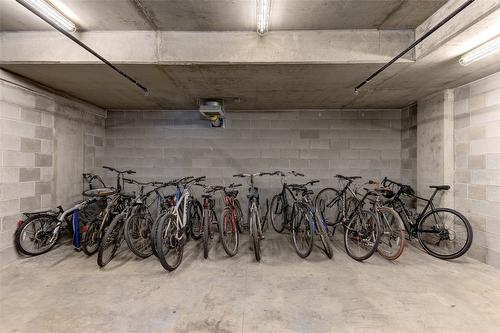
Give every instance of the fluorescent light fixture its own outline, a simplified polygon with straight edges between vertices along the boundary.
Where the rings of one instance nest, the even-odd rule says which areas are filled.
[[[269,19],[270,15],[271,4],[271,0],[257,0],[257,32],[261,35],[265,34],[268,30]]]
[[[76,32],[76,25],[71,21],[67,18],[57,9],[49,2],[45,0],[18,0],[18,2],[22,2],[30,7],[40,15],[45,17],[52,22],[61,28],[70,32]]]
[[[500,35],[470,51],[465,54],[459,59],[459,63],[464,66],[466,66],[476,61],[500,51]]]

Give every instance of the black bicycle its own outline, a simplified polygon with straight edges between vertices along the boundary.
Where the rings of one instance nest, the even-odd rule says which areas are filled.
[[[426,252],[435,257],[442,259],[452,259],[460,257],[468,251],[472,243],[473,237],[473,232],[470,224],[465,216],[458,211],[448,208],[436,208],[433,201],[438,192],[449,190],[450,186],[446,185],[430,186],[434,191],[429,199],[417,196],[411,186],[399,183],[384,177],[382,184],[384,186],[396,187],[394,197],[385,204],[393,208],[400,216],[410,239],[415,236]],[[404,196],[426,202],[424,209],[419,213],[414,209],[408,207],[402,200],[403,195]]]
[[[337,226],[342,225],[344,232],[344,246],[349,256],[358,261],[362,261],[371,257],[376,250],[382,233],[377,216],[369,210],[363,208],[368,197],[373,195],[377,196],[377,193],[368,189],[362,198],[359,198],[351,188],[352,182],[362,177],[356,176],[348,177],[340,175],[336,175],[340,183],[344,182],[342,189],[338,190],[331,188],[327,188],[319,192],[315,200],[315,205],[324,219],[325,223],[332,227],[332,238],[335,233]]]
[[[296,201],[293,206],[292,229],[292,233],[293,245],[298,255],[302,258],[308,257],[312,251],[314,243],[314,236],[318,235],[324,247],[325,252],[328,258],[333,258],[333,253],[328,235],[328,227],[318,209],[314,206],[310,197],[314,193],[306,187],[319,182],[319,180],[313,180],[303,184],[294,184],[289,187],[294,191],[300,193],[301,199]]]
[[[290,187],[287,183],[287,175],[292,175],[298,177],[304,177],[304,174],[294,171],[285,172],[279,171],[275,171],[270,175],[279,175],[281,179],[282,188],[280,193],[276,194],[271,201],[270,212],[270,219],[273,227],[276,232],[281,233],[285,230],[291,230],[292,220],[292,213],[293,203],[297,200]]]

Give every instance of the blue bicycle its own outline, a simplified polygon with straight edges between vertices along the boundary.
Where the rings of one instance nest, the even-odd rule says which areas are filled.
[[[293,245],[299,257],[304,258],[308,257],[312,251],[314,243],[314,237],[319,236],[324,248],[326,254],[329,258],[333,258],[333,253],[329,239],[327,226],[320,212],[314,206],[310,197],[314,193],[306,187],[319,182],[318,180],[313,180],[307,183],[298,185],[298,184],[288,185],[292,190],[301,195],[301,199],[296,201],[294,204],[292,212],[292,233]]]

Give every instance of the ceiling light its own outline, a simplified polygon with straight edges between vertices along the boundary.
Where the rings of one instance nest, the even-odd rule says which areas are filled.
[[[76,25],[68,19],[58,10],[50,3],[45,0],[16,0],[19,2],[30,7],[40,15],[43,16],[61,28],[70,32],[76,32]]]
[[[500,35],[472,50],[463,55],[459,60],[459,63],[464,66],[466,66],[476,61],[500,51]]]
[[[271,0],[257,0],[257,32],[261,35],[265,34],[268,30],[269,19],[270,15],[271,4]]]

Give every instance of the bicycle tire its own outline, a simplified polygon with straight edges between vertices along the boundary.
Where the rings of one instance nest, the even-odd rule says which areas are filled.
[[[90,222],[87,226],[85,231],[82,236],[83,243],[82,248],[83,252],[88,256],[92,256],[99,250],[100,240],[98,236],[99,228],[98,219]]]
[[[473,237],[473,231],[471,226],[469,222],[465,216],[459,212],[455,210],[447,208],[437,208],[427,213],[419,222],[417,229],[417,237],[419,242],[426,252],[435,257],[441,259],[445,260],[454,259],[459,257],[466,253],[469,249],[472,243]],[[450,254],[444,255],[437,253],[430,249],[427,245],[423,240],[423,235],[421,235],[425,233],[419,231],[422,227],[426,220],[435,214],[441,212],[443,212],[452,214],[459,218],[463,223],[467,232],[467,236],[466,241],[464,245],[460,250]]]
[[[204,210],[203,217],[203,248],[204,258],[206,259],[208,258],[209,248],[209,244],[210,234],[209,236],[210,229],[209,222],[209,218],[207,214],[211,214],[207,211],[209,210]]]
[[[57,219],[54,215],[46,214],[39,214],[35,215],[30,215],[16,230],[14,236],[14,241],[15,247],[17,252],[29,256],[35,256],[43,254],[49,251],[54,247],[57,242],[59,238],[59,232],[54,239],[47,247],[42,250],[38,252],[31,251],[22,245],[22,239],[21,239],[24,235],[23,231],[25,231],[28,226],[31,225],[37,221],[41,223],[52,223],[56,225],[52,228],[51,226],[51,232],[53,233],[59,221]]]
[[[223,215],[219,223],[219,230],[222,244],[225,251],[228,256],[232,257],[236,255],[238,251],[239,247],[239,232],[237,226],[237,222],[232,220],[231,215],[231,211],[229,207],[226,207],[223,211]],[[235,240],[233,249],[228,245],[227,236],[228,225],[232,235],[234,235]]]
[[[151,230],[153,222],[148,218],[149,216],[142,211],[136,209],[134,213],[130,217],[126,219],[124,227],[124,237],[127,244],[130,250],[137,256],[144,259],[152,255],[154,251],[153,249],[154,247],[151,240]],[[146,246],[142,247],[138,246],[134,239],[138,239]],[[136,224],[139,223],[140,225]]]
[[[106,230],[104,236],[101,240],[98,253],[97,262],[100,268],[105,266],[114,258],[123,238],[123,227],[124,223],[125,213],[119,213],[113,220]],[[110,252],[105,252],[111,245],[112,248]]]
[[[405,233],[403,223],[398,213],[393,209],[389,207],[378,207],[377,210],[377,214],[379,214],[379,218],[381,231],[381,235],[379,243],[377,247],[377,252],[383,257],[388,260],[395,260],[401,256],[404,250],[405,244]],[[385,244],[387,243],[392,250],[392,244],[395,242],[391,242],[392,235],[396,236],[395,244],[396,246],[395,251],[385,251]],[[382,220],[381,216],[383,213],[391,215],[393,219],[392,218],[389,223],[385,217]],[[387,233],[390,233],[389,239],[387,242],[385,241]]]
[[[332,188],[324,188],[317,194],[314,201],[314,205],[319,212],[320,212],[323,219],[327,225],[334,226],[337,220],[340,213],[340,210],[338,206],[339,190]],[[332,203],[332,207],[326,207],[333,200],[337,200]],[[336,211],[333,210],[336,209]]]
[[[253,242],[253,246],[254,250],[255,258],[257,262],[260,262],[261,258],[260,239],[258,232],[257,222],[258,220],[257,211],[252,209],[250,221],[250,227],[252,231],[253,231],[251,235]]]
[[[184,248],[184,244],[182,244],[182,240],[177,239],[173,234],[181,233],[181,237],[186,237],[185,230],[178,230],[175,222],[177,218],[174,214],[166,214],[165,217],[160,220],[156,233],[156,250],[158,254],[158,257],[163,268],[168,271],[173,271],[179,267],[182,261]],[[176,250],[176,259],[172,262],[168,262],[166,256],[174,247]]]
[[[273,228],[276,232],[281,233],[284,231],[285,226],[283,206],[283,200],[281,194],[276,194],[271,201],[270,212],[270,217]],[[281,223],[282,224],[278,225],[278,221],[279,217],[281,219]],[[277,205],[281,204],[281,211],[278,211],[279,206]]]
[[[377,216],[373,212],[366,210],[358,210],[358,213],[355,214],[349,223],[347,227],[344,228],[344,244],[346,251],[350,257],[358,261],[363,261],[371,257],[376,250],[381,234]],[[365,228],[364,232],[369,234],[372,239],[368,241],[372,244],[371,245],[364,255],[357,255],[352,251],[348,245],[351,230],[355,231],[353,234],[352,238],[356,238],[356,234],[361,226],[362,228],[364,223],[366,227],[365,219],[369,221],[370,227]],[[362,214],[370,216],[367,218],[363,218]],[[373,239],[373,233],[376,232],[375,239]],[[360,238],[365,242],[364,238]]]
[[[189,219],[188,223],[189,229],[189,233],[194,240],[198,240],[201,239],[203,232],[202,223],[203,213],[203,209],[201,203],[196,199],[191,202],[188,212],[189,214]]]
[[[239,232],[239,233],[243,233],[248,226],[248,224],[245,224],[243,212],[241,208],[241,207],[240,203],[238,199],[235,199],[234,203],[235,205],[235,209],[236,225]]]
[[[314,243],[314,239],[313,228],[311,221],[309,221],[308,214],[304,207],[298,208],[293,207],[295,211],[294,216],[292,223],[292,236],[293,244],[295,251],[299,257],[304,258],[308,257],[312,251]],[[306,243],[307,247],[305,247],[305,251],[301,251],[298,244],[299,234],[298,230],[300,227],[299,223],[303,223],[306,231]],[[302,211],[305,214],[301,214]]]
[[[333,251],[329,240],[327,228],[323,221],[320,217],[320,213],[317,211],[315,212],[316,216],[316,224],[318,228],[318,232],[320,237],[320,239],[324,247],[325,253],[330,260],[333,256]]]

